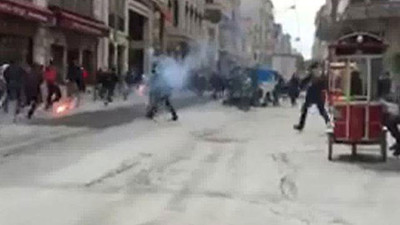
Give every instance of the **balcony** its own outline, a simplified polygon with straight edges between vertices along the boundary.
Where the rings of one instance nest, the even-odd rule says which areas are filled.
[[[220,0],[206,0],[205,11],[205,18],[211,22],[216,24],[220,22],[222,18],[223,6]]]
[[[346,21],[370,19],[380,19],[393,18],[400,17],[400,1],[378,0],[363,1],[359,0],[349,4],[346,8],[342,16],[342,20]]]

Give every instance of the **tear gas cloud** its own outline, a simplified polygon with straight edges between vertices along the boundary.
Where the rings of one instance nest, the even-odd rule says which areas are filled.
[[[194,71],[207,68],[208,69],[212,68],[210,62],[214,59],[213,54],[216,50],[209,45],[204,42],[196,45],[190,46],[189,53],[182,59],[177,59],[164,55],[159,56],[154,58],[158,65],[158,70],[162,76],[166,79],[170,86],[174,88],[179,89],[183,88],[193,72]]]

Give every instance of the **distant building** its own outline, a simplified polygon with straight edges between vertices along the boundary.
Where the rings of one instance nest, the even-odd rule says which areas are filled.
[[[252,58],[252,63],[265,65],[272,66],[273,55],[280,55],[284,54],[288,55],[292,54],[291,36],[289,34],[285,34],[282,29],[282,25],[275,22],[274,13],[274,7],[271,0],[256,0],[249,4],[243,4],[242,9],[243,23],[245,24],[246,42],[248,46],[251,46],[249,51]]]

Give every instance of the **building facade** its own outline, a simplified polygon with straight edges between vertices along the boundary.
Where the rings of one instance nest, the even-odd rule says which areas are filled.
[[[165,50],[169,55],[177,58],[181,58],[188,54],[189,49],[191,44],[197,43],[201,40],[205,39],[205,24],[206,22],[204,17],[205,11],[205,0],[168,0],[168,7],[170,14],[169,18],[165,19]]]
[[[103,15],[103,20],[110,28],[109,36],[103,39],[101,45],[102,53],[99,57],[102,62],[102,67],[109,68],[115,68],[120,74],[124,74],[130,69],[134,69],[139,73],[148,73],[150,70],[151,59],[153,52],[153,29],[156,13],[158,8],[155,2],[151,1],[133,0],[121,0],[117,1],[113,0],[107,0],[103,7],[106,9]]]
[[[400,32],[400,1],[357,0],[327,0],[325,5],[321,9],[317,16],[316,25],[316,42],[314,46],[314,56],[319,57],[321,56],[326,57],[327,53],[327,46],[341,36],[347,34],[355,32],[368,32],[380,36],[387,42],[388,46],[384,59],[386,69],[396,75],[397,80],[400,74],[400,42],[399,38]]]
[[[230,0],[226,1],[221,15],[221,20],[218,27],[219,31],[219,57],[218,68],[220,72],[223,76],[229,76],[232,69],[236,66],[244,64],[245,61],[243,52],[243,40],[244,34],[242,28],[241,4],[241,0]]]
[[[75,60],[89,72],[89,80],[94,80],[95,71],[97,66],[97,55],[99,38],[108,35],[108,27],[100,21],[101,16],[100,11],[97,7],[101,6],[103,0],[84,1],[74,0],[69,1],[51,0],[2,0],[0,3],[0,59],[3,61],[15,61],[23,64],[36,63],[43,65],[48,65],[49,61],[53,61],[59,72],[59,79],[65,79],[68,66]]]
[[[245,29],[246,37],[249,40],[247,45],[252,46],[248,50],[252,56],[252,62],[256,64],[266,65],[272,67],[272,60],[275,55],[288,55],[293,54],[291,42],[291,37],[289,34],[285,34],[282,29],[282,25],[275,22],[274,11],[274,6],[271,0],[257,0],[250,4],[243,4],[242,9],[243,21],[245,21],[247,29]]]

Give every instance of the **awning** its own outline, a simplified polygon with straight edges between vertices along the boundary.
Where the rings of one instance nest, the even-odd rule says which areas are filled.
[[[21,17],[28,20],[45,23],[53,23],[54,21],[54,13],[46,8],[40,7],[32,3],[25,1],[17,1],[5,0],[1,0],[0,3],[0,14],[2,13],[11,15]]]
[[[57,25],[62,28],[91,35],[104,37],[109,35],[109,28],[102,22],[97,20],[90,17],[83,16],[79,14],[61,8],[52,6],[50,8],[54,13],[56,17]]]

